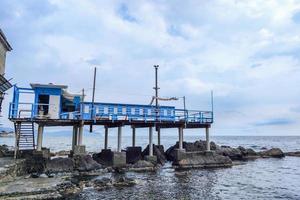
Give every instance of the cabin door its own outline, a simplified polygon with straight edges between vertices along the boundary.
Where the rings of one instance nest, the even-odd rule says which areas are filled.
[[[50,118],[53,119],[59,119],[59,115],[60,101],[60,96],[56,95],[50,95],[49,102],[49,111],[48,113]]]

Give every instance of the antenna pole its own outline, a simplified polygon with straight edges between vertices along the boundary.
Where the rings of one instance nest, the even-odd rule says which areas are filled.
[[[187,117],[186,103],[186,98],[184,95],[183,97],[184,111],[185,121]]]
[[[96,72],[97,74],[96,68],[95,66],[94,70],[94,74],[93,87],[92,102],[91,116],[91,120],[93,120],[94,114],[94,105],[95,91],[96,77]],[[93,130],[93,125],[91,122],[90,128],[90,132],[94,131]]]
[[[214,97],[213,90],[211,90],[211,107],[212,115],[212,119],[213,121],[214,113]]]
[[[156,121],[158,121],[159,112],[158,103],[158,91],[160,88],[158,86],[158,71],[159,65],[154,65],[155,71],[155,87],[153,88],[155,91],[155,104],[156,110],[155,108],[156,116]]]

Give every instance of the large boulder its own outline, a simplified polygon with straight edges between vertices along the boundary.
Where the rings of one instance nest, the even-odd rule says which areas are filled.
[[[261,157],[265,158],[269,158],[271,157],[276,158],[280,158],[285,157],[284,153],[283,152],[280,148],[274,148],[264,151],[258,153],[262,156]]]
[[[232,166],[232,162],[230,158],[226,156],[224,156],[211,152],[206,153],[202,152],[186,152],[184,158],[178,161],[174,161],[173,164],[176,168],[182,169],[195,168],[213,168],[226,167],[230,167]]]
[[[300,157],[300,151],[295,151],[297,152],[287,152],[286,151],[285,156],[287,156]]]
[[[112,166],[113,164],[113,152],[109,149],[103,149],[100,153],[96,153],[92,155],[92,158],[100,164],[106,166]]]
[[[34,154],[29,157],[26,158],[25,163],[25,172],[31,174],[31,173],[42,174],[44,171],[46,167],[47,159],[42,156],[43,155],[38,154]]]
[[[0,145],[0,157],[5,157],[9,154],[9,150],[7,145],[3,144],[5,145]]]
[[[46,169],[45,169],[47,173],[51,173],[68,172],[72,172],[74,168],[74,163],[73,159],[69,158],[66,158],[58,157],[47,161],[46,165]]]
[[[93,159],[90,155],[77,155],[73,157],[74,161],[74,165],[76,166],[73,168],[79,171],[89,171],[96,170],[101,168],[101,165],[94,160]]]
[[[137,162],[142,159],[142,148],[140,147],[127,147],[126,150],[126,163],[129,164],[133,164]]]
[[[154,154],[157,158],[157,163],[164,165],[166,160],[165,153],[164,154],[164,149],[163,145],[154,145],[153,143],[153,156]],[[147,146],[142,153],[143,158],[145,158],[145,156],[149,155],[149,145],[147,145]]]
[[[217,153],[224,156],[228,156],[231,160],[236,161],[236,160],[240,161],[245,160],[245,157],[242,152],[239,148],[234,148],[227,146],[221,146],[217,151]],[[244,152],[247,150],[243,150]]]
[[[186,151],[187,152],[193,152],[206,151],[206,141],[200,140],[199,141],[191,142],[183,142],[183,147]],[[168,161],[174,161],[176,158],[175,148],[176,149],[180,148],[179,147],[179,142],[176,143],[176,144],[167,149],[165,155]],[[213,142],[210,142],[210,149],[214,151],[215,150],[219,147]]]

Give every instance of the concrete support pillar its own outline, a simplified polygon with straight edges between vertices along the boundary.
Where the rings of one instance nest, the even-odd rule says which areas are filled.
[[[38,127],[37,143],[37,151],[41,151],[42,149],[42,144],[43,136],[44,126],[40,125]]]
[[[179,135],[179,149],[182,150],[183,148],[183,127],[179,127],[178,129]]]
[[[153,127],[149,127],[149,156],[153,156]]]
[[[158,136],[157,140],[157,144],[160,145],[161,145],[161,134],[160,134],[161,132],[160,128],[157,128],[157,138]]]
[[[78,144],[76,145],[82,145],[83,131],[83,126],[81,126],[83,125],[79,126],[78,130],[79,128],[78,137]]]
[[[210,142],[209,133],[209,129],[210,128],[206,127],[206,150],[209,151],[210,151]]]
[[[108,149],[108,127],[105,126],[105,132],[104,145],[104,149]]]
[[[73,135],[72,140],[72,149],[74,152],[75,145],[78,145],[78,127],[74,125],[73,128],[73,133],[72,137]]]
[[[136,131],[136,128],[134,127],[132,127],[132,146],[135,147]]]
[[[118,146],[117,151],[120,152],[121,152],[121,146],[122,140],[121,142],[122,138],[122,128],[120,125],[118,128]]]

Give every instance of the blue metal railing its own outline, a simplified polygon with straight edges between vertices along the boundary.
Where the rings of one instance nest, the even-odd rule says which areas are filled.
[[[172,122],[177,122],[179,121],[189,123],[213,123],[213,112],[209,111],[183,110],[185,109],[175,109],[175,107],[161,106],[158,111],[158,115],[156,115],[156,108],[153,106],[143,105],[121,104],[96,103],[93,109],[89,103],[82,102],[79,111],[69,112],[61,112],[59,115],[59,119],[63,119],[86,120],[110,120],[115,121],[122,120],[151,122],[149,121]],[[22,118],[47,118],[47,115],[45,115],[38,110],[39,106],[48,107],[49,110],[49,104],[18,103],[18,105],[13,104],[15,103],[10,103],[9,110],[9,119]]]

